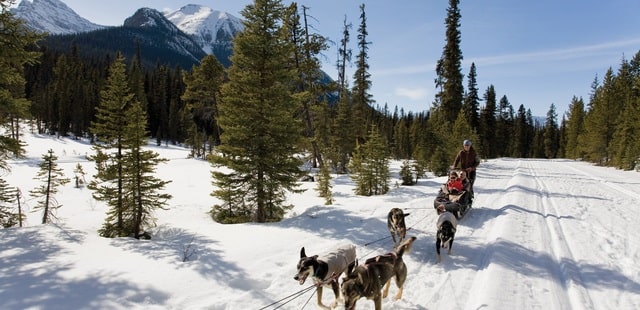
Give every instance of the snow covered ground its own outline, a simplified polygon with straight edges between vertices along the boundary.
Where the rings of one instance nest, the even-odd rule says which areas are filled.
[[[391,251],[392,242],[386,227],[386,213],[395,206],[407,212],[408,235],[417,237],[412,250],[405,258],[409,273],[402,300],[391,300],[398,289],[392,285],[389,297],[383,301],[383,309],[640,309],[640,211],[640,174],[593,166],[587,163],[567,160],[497,159],[482,163],[478,172],[474,209],[459,223],[452,255],[444,253],[440,264],[435,263],[435,224],[437,216],[431,204],[443,179],[431,176],[410,187],[397,187],[396,179],[391,181],[392,190],[385,196],[360,197],[353,194],[353,184],[347,176],[334,176],[334,205],[325,206],[311,183],[303,183],[307,192],[289,197],[295,208],[280,223],[223,225],[212,222],[207,213],[216,200],[209,195],[212,190],[209,163],[187,158],[188,151],[177,147],[149,146],[170,162],[158,167],[158,177],[172,181],[165,190],[173,195],[169,210],[157,211],[158,225],[152,240],[106,239],[96,235],[105,218],[106,206],[93,200],[87,188],[75,188],[72,181],[55,196],[63,206],[57,211],[57,225],[40,225],[41,213],[27,212],[28,220],[24,228],[0,229],[0,309],[316,309],[314,291],[297,294],[311,285],[308,280],[302,287],[293,278],[301,246],[309,255],[321,254],[342,242],[354,242],[360,260]],[[84,158],[92,150],[86,142],[28,134],[28,158],[11,162],[12,172],[4,176],[9,185],[19,187],[26,199],[23,206],[30,210],[37,204],[27,193],[38,184],[33,181],[42,155],[49,149],[53,149],[68,177],[73,179],[73,171],[78,161],[91,180],[95,166]],[[356,309],[373,309],[372,301],[360,299]],[[324,298],[326,305],[333,300],[332,292],[325,290]],[[398,173],[399,163],[393,162],[393,172]]]

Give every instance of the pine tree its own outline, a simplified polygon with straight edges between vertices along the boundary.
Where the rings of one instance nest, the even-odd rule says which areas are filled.
[[[328,48],[327,42],[327,38],[314,33],[310,33],[307,18],[307,7],[303,7],[303,22],[301,22],[297,4],[294,2],[287,8],[284,21],[289,41],[294,45],[294,51],[291,62],[296,72],[296,81],[293,89],[294,97],[298,100],[301,107],[300,115],[304,125],[305,125],[304,134],[307,139],[305,144],[309,144],[311,153],[312,167],[316,168],[319,165],[323,165],[323,158],[320,151],[320,145],[316,139],[315,126],[315,120],[316,116],[313,112],[318,110],[313,108],[322,103],[321,99],[325,93],[327,93],[330,87],[320,81],[323,79],[320,60],[317,55]]]
[[[585,157],[587,160],[601,164],[607,164],[611,158],[608,150],[610,142],[613,136],[618,111],[613,88],[614,74],[611,68],[605,74],[602,85],[593,90],[592,98],[589,104],[589,109],[585,117],[585,131],[581,140],[585,151]]]
[[[369,56],[368,50],[371,43],[367,41],[368,34],[366,20],[365,6],[364,3],[360,5],[360,24],[357,37],[358,53],[356,56],[356,69],[354,73],[354,85],[352,91],[353,108],[353,113],[352,117],[355,124],[356,138],[362,141],[364,140],[367,130],[372,122],[372,118],[368,117],[374,103],[373,96],[369,93],[372,86],[371,77],[368,60]]]
[[[450,122],[454,122],[462,106],[464,91],[463,85],[462,62],[463,58],[461,48],[461,34],[459,29],[461,16],[458,6],[460,0],[449,0],[449,6],[447,10],[447,16],[445,20],[446,28],[446,43],[441,57],[438,61],[436,72],[438,76],[436,80],[436,87],[442,90],[436,95],[445,121]]]
[[[555,158],[559,148],[558,143],[558,134],[557,115],[555,107],[555,104],[551,104],[545,121],[544,130],[544,153],[546,158]]]
[[[88,186],[93,192],[94,199],[106,202],[110,209],[107,215],[106,223],[111,223],[114,218],[115,224],[109,224],[101,230],[101,235],[107,237],[128,236],[130,228],[125,228],[125,195],[123,186],[124,176],[123,168],[124,164],[124,152],[126,147],[124,143],[124,131],[127,125],[127,111],[133,103],[134,94],[130,92],[126,77],[124,59],[121,55],[117,55],[116,60],[110,67],[108,80],[101,94],[100,104],[97,109],[96,121],[92,123],[91,132],[96,138],[97,142],[93,147],[96,152],[95,156],[90,157],[96,164],[97,173]]]
[[[30,191],[31,195],[35,198],[41,198],[42,200],[38,201],[39,204],[34,207],[32,211],[43,210],[42,225],[50,222],[55,218],[54,211],[63,206],[58,204],[55,198],[58,187],[67,184],[70,180],[64,177],[64,172],[58,167],[57,160],[58,158],[51,149],[42,157],[42,161],[39,165],[40,169],[36,175],[36,179],[42,181],[42,185],[39,186]]]
[[[345,94],[340,99],[337,105],[337,114],[332,125],[328,158],[329,156],[330,159],[335,171],[340,174],[344,174],[347,173],[350,160],[350,155],[354,151],[357,139],[355,129],[354,118],[351,118],[353,109],[349,96]]]
[[[214,196],[224,201],[223,205],[213,206],[212,215],[226,206],[231,207],[242,206],[241,213],[250,210],[252,219],[258,222],[280,221],[290,206],[284,205],[286,190],[295,191],[298,186],[297,180],[303,173],[300,168],[302,162],[298,157],[302,128],[299,119],[295,114],[298,106],[291,95],[289,86],[294,77],[294,73],[288,65],[293,48],[281,26],[284,9],[280,1],[270,0],[256,0],[253,5],[249,5],[242,11],[245,21],[245,30],[237,35],[234,41],[234,52],[232,58],[232,64],[228,71],[229,81],[222,88],[223,99],[219,107],[219,123],[222,129],[221,144],[218,148],[220,155],[211,156],[214,166],[225,166],[233,172],[221,173],[214,173],[214,183],[226,187],[213,192]]]
[[[496,125],[496,94],[494,86],[490,85],[486,90],[484,96],[485,106],[481,109],[480,118],[480,125],[478,131],[482,147],[484,151],[483,152],[486,158],[494,158],[498,156],[496,142],[494,138]]]
[[[346,77],[346,69],[351,60],[352,54],[352,50],[348,48],[348,44],[350,40],[350,31],[352,24],[347,22],[346,15],[343,22],[343,35],[340,41],[340,44],[338,48],[338,59],[336,63],[337,64],[338,78],[338,98],[342,99],[345,96],[347,96],[348,83]]]
[[[16,200],[17,193],[17,189],[10,187],[4,179],[0,178],[0,226],[4,228],[12,227],[18,224],[20,215],[19,212],[15,212],[12,205]]]
[[[463,110],[467,121],[473,130],[477,130],[479,126],[479,108],[481,100],[479,96],[479,91],[477,87],[477,75],[475,63],[472,63],[469,72],[468,77],[468,81],[467,92],[464,98],[463,106],[462,110]]]
[[[498,156],[507,156],[511,154],[513,148],[513,126],[514,112],[512,106],[505,95],[499,101],[495,128],[493,137],[495,149]]]
[[[528,123],[527,113],[523,105],[520,105],[514,123],[513,141],[515,143],[513,151],[511,155],[513,157],[524,158],[528,157],[529,153],[529,147],[531,144],[531,137],[529,133],[530,131],[531,124]]]
[[[2,55],[0,59],[0,126],[6,126],[9,130],[3,131],[0,135],[0,169],[9,170],[6,160],[11,156],[24,154],[24,150],[19,140],[19,120],[25,118],[28,114],[30,103],[24,98],[25,86],[24,67],[34,65],[38,60],[41,54],[28,47],[35,44],[42,36],[28,29],[22,20],[15,17],[9,9],[13,2],[2,0],[0,4],[0,38]]]
[[[582,132],[584,132],[584,128],[585,106],[583,100],[574,96],[569,107],[567,124],[566,135],[566,143],[565,147],[566,151],[565,157],[575,159],[582,158],[583,154],[580,148],[579,141],[579,137]]]
[[[374,195],[382,195],[387,193],[389,189],[388,183],[390,178],[388,149],[386,143],[375,126],[372,126],[365,144],[361,144],[356,147],[351,164],[351,177],[356,184],[355,193],[359,195],[369,196]]]
[[[194,67],[191,73],[186,74],[184,79],[187,88],[181,98],[184,103],[185,125],[187,129],[187,135],[186,144],[192,148],[192,156],[203,158],[212,150],[212,144],[217,146],[220,142],[220,129],[218,123],[218,107],[221,95],[220,94],[225,75],[224,68],[213,55],[207,55],[202,60],[199,66]]]
[[[124,155],[124,163],[123,170],[125,178],[123,187],[125,192],[127,205],[124,209],[131,213],[130,223],[125,223],[125,227],[131,227],[133,237],[138,239],[142,236],[149,237],[147,228],[155,227],[155,218],[152,212],[157,209],[164,209],[166,202],[172,195],[159,193],[169,181],[160,180],[153,175],[157,165],[168,160],[159,158],[159,154],[152,151],[143,149],[149,136],[146,130],[147,122],[146,113],[139,102],[135,102],[128,112],[128,122],[124,135],[124,142],[127,147],[127,151]],[[108,222],[107,226],[113,224]]]
[[[463,140],[478,141],[478,137],[475,130],[473,129],[468,121],[464,112],[460,111],[452,129],[452,134],[450,135],[452,143],[449,153],[452,154],[451,159],[451,164],[455,156],[460,149]],[[476,143],[474,147],[475,151],[479,156],[482,152],[482,145]]]
[[[413,177],[411,161],[406,160],[404,161],[403,161],[399,175],[401,179],[401,184],[404,185],[415,185]]]
[[[318,191],[320,197],[325,198],[325,205],[329,205],[333,203],[332,193],[331,188],[332,190],[331,177],[328,165],[324,165],[320,167],[320,172],[318,176],[318,182],[316,190]]]

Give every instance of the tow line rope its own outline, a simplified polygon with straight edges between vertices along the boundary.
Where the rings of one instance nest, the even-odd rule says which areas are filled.
[[[328,278],[322,282],[310,286],[289,295],[279,300],[275,301],[270,304],[263,307],[257,310],[264,310],[270,307],[275,306],[273,309],[278,309],[308,292],[312,290],[321,285],[327,284],[333,280],[338,281],[338,274],[334,273]],[[390,236],[391,235],[366,243],[362,246],[367,247],[372,244],[380,242],[392,237]],[[412,230],[414,226],[426,219],[428,215],[426,215],[412,225],[406,229],[408,231]],[[304,304],[301,309],[304,309],[311,299],[315,294],[315,289],[314,293],[310,295],[306,302]],[[364,255],[365,257],[375,251],[375,248]],[[404,208],[407,209],[429,209],[427,208]],[[278,304],[281,305],[274,306]],[[345,270],[341,271],[344,272]]]

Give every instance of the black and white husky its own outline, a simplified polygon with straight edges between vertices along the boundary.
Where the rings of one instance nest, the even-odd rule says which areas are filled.
[[[438,218],[437,225],[436,241],[437,263],[441,262],[441,256],[440,251],[441,247],[444,248],[448,248],[448,254],[451,254],[452,247],[457,227],[457,220],[454,214],[447,211],[440,214]]]
[[[315,255],[308,257],[303,246],[300,252],[300,258],[297,267],[297,272],[294,278],[302,286],[310,275],[317,286],[317,303],[320,308],[325,309],[331,309],[338,305],[340,294],[340,289],[338,280],[340,275],[344,272],[346,272],[349,267],[353,268],[356,260],[356,247],[352,244],[345,244],[321,256]],[[330,308],[326,306],[322,303],[322,298],[323,286],[331,287],[335,295],[335,299]]]

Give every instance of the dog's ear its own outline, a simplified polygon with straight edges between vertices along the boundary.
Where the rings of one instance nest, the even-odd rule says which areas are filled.
[[[305,249],[306,248],[302,247],[300,253],[300,258],[304,258],[307,257],[305,253]]]
[[[404,213],[403,216],[405,217],[411,214],[409,213]]]

